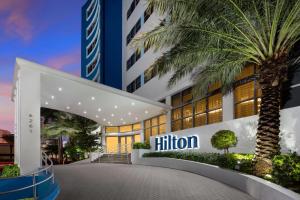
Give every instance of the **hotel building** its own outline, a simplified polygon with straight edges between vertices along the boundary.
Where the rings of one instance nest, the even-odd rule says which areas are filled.
[[[172,106],[172,110],[137,124],[115,127],[107,126],[105,131],[106,139],[106,145],[110,146],[118,144],[132,144],[133,141],[140,141],[140,138],[130,134],[141,132],[142,137],[145,142],[150,142],[150,138],[161,134],[172,133],[178,135],[186,135],[194,133],[200,133],[208,139],[217,131],[221,129],[230,129],[235,131],[240,140],[236,150],[244,152],[253,151],[257,118],[260,107],[260,99],[261,93],[257,82],[254,75],[256,70],[255,66],[248,65],[236,79],[233,91],[226,96],[221,93],[220,85],[214,85],[208,88],[207,96],[199,99],[194,98],[192,94],[192,89],[193,85],[189,76],[183,78],[180,82],[170,89],[167,86],[171,73],[159,78],[155,67],[149,67],[162,55],[162,51],[155,52],[150,48],[146,46],[136,49],[132,47],[131,42],[138,34],[148,31],[152,29],[163,21],[163,17],[159,16],[151,9],[147,8],[146,0],[124,0],[122,7],[122,89],[137,95]],[[287,85],[283,97],[282,115],[288,117],[294,118],[291,113],[295,113],[299,109],[300,103],[300,72],[298,69]],[[299,122],[292,128],[287,127],[283,118],[281,127],[284,133],[291,133],[294,128],[299,126]],[[205,143],[206,148],[201,144],[203,151],[214,151],[209,144]],[[296,150],[294,144],[286,143],[286,149]],[[251,137],[251,141],[241,139],[239,138]]]

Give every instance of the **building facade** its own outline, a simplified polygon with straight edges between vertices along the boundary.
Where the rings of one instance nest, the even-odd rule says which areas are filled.
[[[88,0],[82,8],[81,47],[81,77],[100,83],[106,84],[106,85],[120,89],[122,88],[121,59],[122,55],[121,53],[122,27],[121,22],[122,4],[122,0],[116,0],[112,1],[106,0]]]
[[[193,97],[192,92],[193,85],[189,76],[185,77],[172,88],[168,88],[167,84],[171,74],[158,78],[156,67],[149,67],[162,55],[162,51],[154,51],[150,48],[146,46],[139,48],[133,48],[132,41],[139,34],[150,30],[161,23],[164,19],[147,7],[146,0],[124,0],[122,8],[122,72],[123,90],[152,100],[159,101],[172,106],[172,110],[168,112],[141,122],[141,130],[142,136],[139,140],[151,143],[152,148],[154,148],[154,139],[157,135],[172,134],[180,136],[195,134],[200,135],[200,151],[215,151],[210,144],[210,138],[217,131],[221,129],[229,129],[235,131],[239,139],[239,143],[234,151],[245,152],[254,151],[256,127],[257,127],[257,115],[260,109],[260,100],[261,92],[258,83],[255,78],[256,67],[251,65],[245,67],[241,74],[236,79],[233,91],[229,94],[223,95],[218,84],[210,86],[208,89],[207,96],[199,99]],[[289,150],[300,151],[295,145],[300,142],[300,138],[295,135],[300,126],[299,122],[300,118],[295,116],[300,110],[300,70],[298,69],[290,79],[286,86],[283,96],[281,127],[283,138],[293,135],[294,139],[282,139],[282,150]],[[132,128],[127,131],[119,131],[124,128],[120,127],[106,127],[107,146],[112,142],[121,144],[130,144],[135,141],[131,138],[129,143],[119,137],[122,135],[129,135],[134,132]],[[119,138],[115,137],[114,132],[118,132]],[[292,127],[289,122],[293,123]]]

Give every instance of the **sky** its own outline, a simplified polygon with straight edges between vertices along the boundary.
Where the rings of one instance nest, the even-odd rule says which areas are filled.
[[[81,7],[87,0],[53,0],[49,1],[43,0],[0,0],[0,129],[13,131],[14,111],[14,105],[10,98],[13,79],[13,75],[15,58],[19,57],[39,63],[69,73],[80,76],[80,63]]]

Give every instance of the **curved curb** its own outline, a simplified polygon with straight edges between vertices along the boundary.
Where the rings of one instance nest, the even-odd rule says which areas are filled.
[[[260,178],[250,175],[240,173],[230,170],[221,168],[217,166],[196,162],[192,161],[170,158],[138,158],[133,164],[161,167],[175,169],[189,172],[193,173],[210,178],[225,184],[233,187],[243,192],[248,194],[254,198],[258,200],[300,200],[300,195],[292,191],[270,182]]]

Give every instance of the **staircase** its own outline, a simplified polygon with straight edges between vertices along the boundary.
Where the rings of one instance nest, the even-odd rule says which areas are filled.
[[[111,154],[106,153],[104,154],[100,157],[94,161],[92,162],[97,163],[107,163],[124,164],[131,164],[130,156],[131,158],[130,154],[126,153],[123,153]]]
[[[99,151],[97,156],[98,158],[93,160],[92,162],[95,163],[107,163],[126,164],[131,164],[131,155],[130,151],[131,149],[131,145],[123,145],[119,144],[115,146],[111,146],[108,148],[107,146],[103,145]]]

